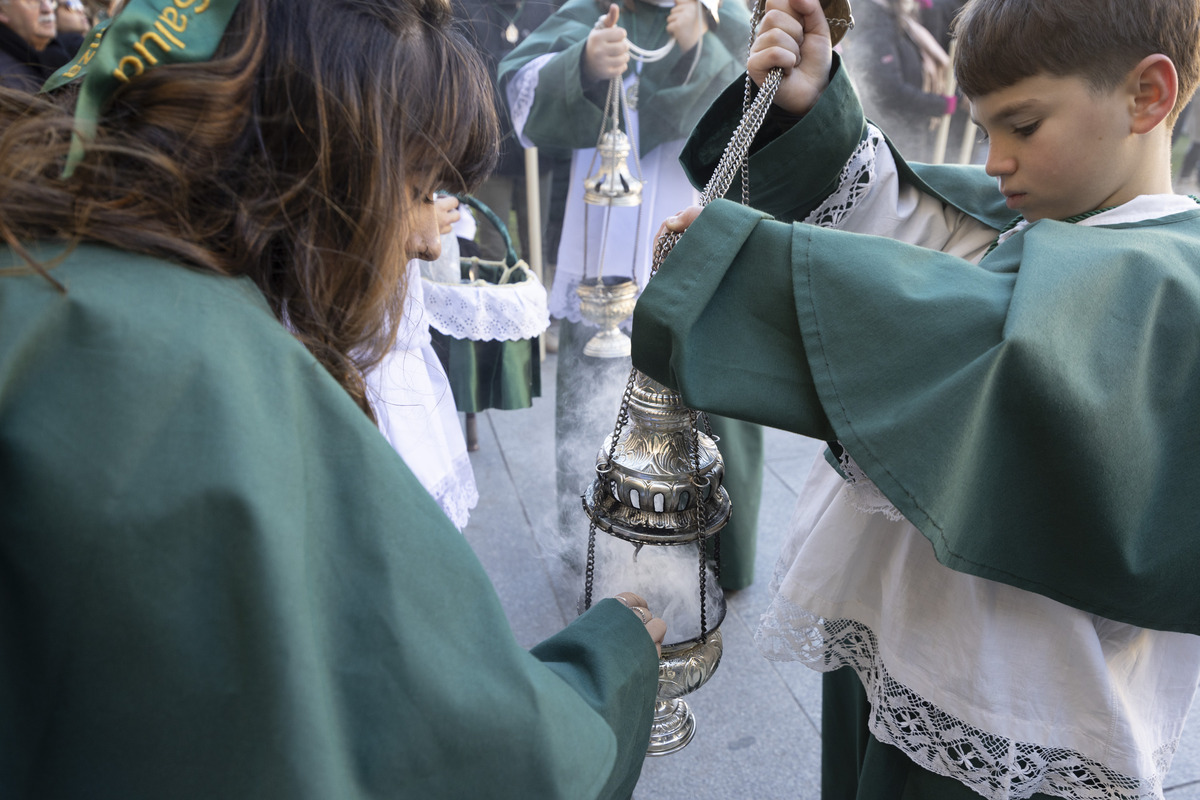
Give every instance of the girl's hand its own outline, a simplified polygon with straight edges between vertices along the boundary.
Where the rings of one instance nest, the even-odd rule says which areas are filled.
[[[663,620],[654,616],[647,607],[646,601],[636,594],[629,592],[623,592],[616,595],[615,599],[628,607],[634,613],[645,626],[648,633],[655,644],[657,653],[661,658],[661,648],[667,628]]]
[[[828,84],[832,58],[832,45],[828,23],[818,0],[766,0],[766,10],[759,32],[752,45],[747,67],[751,78],[760,86],[770,70],[777,67],[783,69],[783,79],[773,103],[791,114],[802,115],[813,107]]]

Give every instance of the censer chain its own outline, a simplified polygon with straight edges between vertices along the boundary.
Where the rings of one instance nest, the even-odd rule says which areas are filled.
[[[714,576],[719,582],[721,575],[721,543],[722,535],[719,531],[713,540],[713,565]],[[715,435],[711,426],[708,413],[701,411],[697,413],[698,419],[702,421],[705,433],[715,444],[719,443],[720,437]],[[702,520],[703,525],[708,520]]]
[[[620,130],[620,119],[630,119],[630,111],[625,93],[622,89],[621,79],[618,75],[610,80],[603,117],[607,121],[612,114],[613,130]],[[601,235],[596,280],[599,285],[603,277],[612,206],[607,204],[604,208],[604,220]],[[589,240],[588,227],[590,215],[585,205],[584,218],[583,259],[585,274],[589,261]],[[587,172],[589,175],[593,174],[607,127],[607,122],[601,129]],[[631,142],[631,150],[637,179],[642,180],[643,176],[637,144]],[[639,241],[643,208],[639,205],[633,242]],[[631,275],[636,273],[637,248],[633,248]],[[615,159],[609,170],[615,171]]]
[[[738,172],[742,173],[744,203],[748,203],[748,179],[745,164],[751,144],[763,121],[782,80],[782,70],[776,69],[769,72],[754,100],[750,102],[751,90],[748,77],[743,118],[726,148],[701,197],[701,205],[708,205],[713,199],[724,196]],[[689,409],[693,488],[696,493],[694,509],[699,549],[699,580],[701,640],[707,642],[707,563],[703,532],[707,514],[701,495],[712,479],[700,477],[700,452],[697,428],[699,413]],[[635,367],[631,371],[622,399],[605,464],[599,471],[606,474],[611,470],[618,438],[629,417],[628,409],[638,371]],[[596,523],[593,518],[590,523],[585,584],[585,609],[591,607],[594,575]],[[664,232],[656,241],[651,270],[654,275],[683,234],[677,232]],[[611,112],[614,101],[620,107],[624,105],[618,78],[611,80],[604,116]],[[756,3],[753,19],[752,33],[757,27],[762,15],[762,3]],[[711,437],[711,431],[706,414],[702,422]],[[719,560],[715,568],[719,578]],[[720,552],[718,534],[717,559]]]
[[[605,464],[596,470],[606,478],[603,482],[597,482],[596,491],[612,490],[612,480],[607,476],[611,471],[618,439],[621,432],[629,418],[629,406],[637,374],[637,369],[632,369],[621,401]],[[585,593],[584,606],[585,610],[590,609],[592,604],[594,577],[596,532],[597,526],[595,519],[589,510],[588,514],[590,522],[585,577]]]
[[[768,74],[755,98],[731,139],[701,196],[701,205],[706,206],[713,200],[724,196],[739,171],[745,175],[744,164],[755,136],[760,128],[782,79],[782,70],[774,69]],[[651,273],[655,274],[682,235],[674,232],[666,232],[660,236],[656,243]]]
[[[607,121],[613,112],[619,87],[614,81],[610,81],[602,118],[606,121],[601,127],[589,166],[587,170],[587,175],[593,175],[597,160],[600,156],[600,147],[608,126]],[[586,276],[586,266],[589,262],[589,250],[588,222],[589,215],[585,205],[584,216],[583,261]],[[602,234],[598,283],[602,275],[605,246],[607,235],[608,214],[612,207],[606,207],[605,230]],[[614,116],[613,122],[614,128],[619,129],[619,116]]]
[[[713,200],[724,196],[732,183],[734,177],[741,168],[747,157],[752,143],[767,113],[782,80],[782,70],[777,68],[770,71],[764,81],[726,148],[719,163],[702,195],[701,204],[706,206]]]
[[[752,103],[749,76],[747,82],[743,118],[727,146],[701,197],[701,205],[708,205],[712,200],[725,195],[738,172],[742,174],[743,204],[749,204],[749,187],[746,163],[751,145],[761,126],[782,80],[782,69],[773,69],[767,76]],[[689,409],[693,489],[695,493],[694,508],[699,556],[700,640],[708,640],[707,609],[707,550],[703,533],[707,520],[706,508],[702,499],[703,491],[710,486],[711,478],[701,478],[698,424],[703,424],[710,437],[712,432],[705,414],[701,423],[699,412]],[[677,232],[664,232],[656,241],[650,275],[656,273],[682,235]],[[618,419],[614,442],[627,414],[627,404],[637,369],[631,375]],[[720,578],[720,536],[718,532],[715,550],[714,576]],[[756,29],[762,14],[762,3],[757,3],[752,30]],[[614,455],[610,449],[609,465]]]
[[[590,609],[592,605],[595,561],[596,523],[594,519],[590,521],[588,538],[587,559],[586,563],[584,607],[585,611]]]
[[[616,96],[620,108],[620,112],[626,120],[630,119],[630,111],[626,94],[622,89],[621,79],[618,77],[614,77],[611,82],[612,90]],[[639,152],[639,144],[630,138],[630,152],[633,158],[637,177],[639,180],[643,178]],[[634,241],[639,241],[635,236]]]
[[[699,559],[700,630],[700,640],[706,642],[708,633],[706,587],[707,579],[706,542],[703,535],[707,522],[707,511],[704,501],[704,491],[711,487],[711,478],[701,477],[700,464],[700,450],[697,423],[700,411],[689,409],[690,428],[689,433],[689,442],[691,451],[692,469],[691,481],[695,495],[694,501]],[[719,531],[717,535],[718,541],[720,536]]]

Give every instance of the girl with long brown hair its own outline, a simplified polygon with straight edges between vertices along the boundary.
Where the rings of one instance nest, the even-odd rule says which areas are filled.
[[[0,790],[4,797],[627,797],[639,773],[648,736],[663,626],[635,595],[604,602],[531,652],[518,648],[487,577],[467,545],[372,424],[360,375],[388,349],[399,317],[403,265],[410,257],[437,255],[432,192],[470,189],[491,167],[497,136],[488,83],[467,43],[450,29],[448,4],[434,0],[131,0],[39,97],[0,92],[0,438]]]

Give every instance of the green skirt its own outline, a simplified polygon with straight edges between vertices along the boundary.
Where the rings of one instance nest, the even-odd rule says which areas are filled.
[[[763,428],[756,424],[710,414],[708,416],[713,433],[719,437],[718,447],[725,464],[724,485],[731,499],[732,509],[730,519],[715,541],[719,541],[720,553],[719,586],[728,591],[747,588],[754,581],[758,522],[761,503],[763,471]]]
[[[478,341],[451,337],[436,330],[431,330],[433,345],[446,371],[458,412],[475,413],[491,408],[506,410],[526,408],[532,404],[532,398],[541,396],[540,348],[537,337],[513,341]]]

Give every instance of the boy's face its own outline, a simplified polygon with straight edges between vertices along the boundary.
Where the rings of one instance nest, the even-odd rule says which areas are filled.
[[[1129,95],[1122,86],[1110,92],[1096,92],[1081,78],[1040,74],[972,100],[972,117],[988,136],[987,173],[997,179],[1008,206],[1031,222],[1042,218],[1063,219],[1098,208],[1126,202],[1141,193],[1135,187],[1142,165],[1132,144]]]

